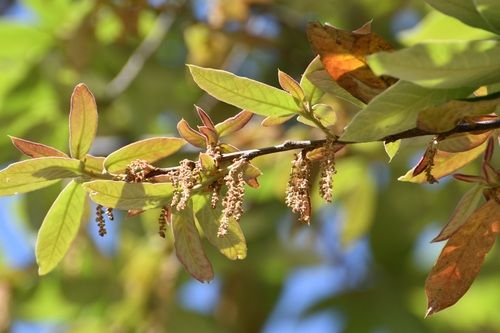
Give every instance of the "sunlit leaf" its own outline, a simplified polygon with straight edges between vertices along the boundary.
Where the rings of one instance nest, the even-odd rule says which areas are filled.
[[[278,79],[281,87],[295,98],[297,102],[302,102],[305,97],[304,91],[297,81],[296,81],[290,76],[286,73],[280,70],[278,70]]]
[[[480,133],[461,133],[453,135],[448,137],[444,140],[439,142],[438,149],[442,151],[454,153],[466,151],[474,148],[484,143],[491,135],[493,131],[488,131]]]
[[[254,113],[244,110],[236,115],[227,119],[222,122],[215,125],[215,129],[220,137],[228,135],[233,133],[239,130],[245,126],[249,122]]]
[[[393,52],[382,52],[369,56],[368,62],[373,71],[378,75],[390,75],[425,87],[432,88],[450,89],[462,87],[468,87],[475,88],[500,81],[500,43],[495,40],[463,41],[454,40],[445,40],[441,41],[430,41]]]
[[[319,102],[319,101],[324,94],[324,92],[319,89],[316,85],[314,85],[308,77],[312,73],[321,70],[323,70],[323,66],[321,60],[319,56],[316,56],[309,64],[303,74],[299,83],[304,92],[306,99],[309,103],[309,105],[313,105]]]
[[[341,136],[341,140],[359,142],[363,142],[377,140],[393,134],[414,128],[416,125],[418,113],[427,108],[444,103],[448,100],[465,97],[471,93],[473,89],[467,89],[439,90],[424,88],[408,82],[400,81],[375,98],[361,111],[353,118]]]
[[[393,50],[392,46],[382,38],[376,34],[371,32],[370,22],[358,29],[352,32],[339,29],[329,25],[322,25],[317,22],[311,22],[308,26],[307,31],[308,37],[314,51],[319,54],[324,67],[330,75],[338,84],[352,95],[366,104],[374,97],[396,82],[394,78],[376,76],[367,65],[366,60],[366,56],[376,52]]]
[[[44,219],[39,231],[36,244],[36,257],[39,268],[39,274],[44,275],[53,270],[66,254],[76,235],[88,204],[87,199],[87,194],[80,184],[73,179],[59,195],[52,205]]]
[[[445,0],[447,1],[439,0],[426,0],[426,2],[436,9],[469,25],[472,26],[488,30],[490,30],[493,28],[483,18],[474,4],[476,1],[476,6],[478,0]]]
[[[244,259],[247,253],[247,247],[244,235],[238,222],[233,217],[229,221],[228,233],[222,237],[217,237],[221,215],[221,211],[220,206],[213,210],[210,206],[210,201],[208,197],[199,195],[194,200],[201,201],[197,205],[202,207],[195,213],[200,226],[203,230],[206,238],[212,244],[224,255],[231,260]]]
[[[27,140],[18,138],[11,136],[11,140],[14,146],[21,152],[27,156],[34,158],[41,157],[68,157],[68,155],[54,148],[40,143],[34,142]]]
[[[213,130],[215,133],[215,126],[212,120],[208,114],[200,107],[196,105],[195,104],[195,108],[200,119],[204,125],[205,126],[211,130]]]
[[[335,112],[331,106],[326,104],[317,104],[312,108],[315,118],[325,127],[329,127],[334,125],[336,121],[337,117]],[[302,116],[297,117],[297,121],[313,127],[318,127],[318,125],[312,121]]]
[[[277,126],[282,124],[293,118],[296,115],[289,115],[291,116],[275,117],[269,116],[263,119],[261,123],[262,126],[268,127],[273,126]]]
[[[465,222],[478,206],[482,197],[484,186],[481,184],[476,183],[470,190],[465,193],[458,203],[447,224],[441,231],[438,236],[436,236],[431,242],[437,242],[442,241],[447,239],[457,231]]]
[[[395,140],[397,141],[388,142],[384,142],[384,149],[387,154],[389,158],[389,161],[390,163],[399,150],[401,144],[401,140]]]
[[[89,193],[90,197],[93,201],[106,207],[116,208],[126,210],[145,210],[160,207],[168,203],[172,196],[174,189],[171,183],[127,183],[122,181],[102,180],[96,180],[82,184],[82,187]]]
[[[107,171],[111,173],[119,173],[125,171],[126,167],[133,161],[138,159],[143,160],[149,163],[153,163],[157,161],[173,154],[179,150],[186,142],[180,138],[170,137],[156,137],[135,142],[119,149],[106,157],[104,164]]]
[[[195,220],[191,203],[185,210],[172,212],[172,221],[171,225],[173,230],[175,250],[177,257],[184,267],[193,277],[202,282],[213,280],[213,272],[211,264],[204,251],[198,231],[195,224]]]
[[[85,84],[79,83],[75,88],[71,97],[71,107],[69,119],[70,141],[69,140],[70,153],[73,158],[83,159],[89,151],[91,147],[97,130],[98,120],[97,107],[94,97]]]
[[[101,174],[104,170],[104,165],[105,157],[97,157],[87,154],[83,160],[84,164],[84,170],[92,174]]]
[[[257,179],[262,173],[256,166],[250,163],[249,163],[244,166],[243,174],[243,178],[246,183],[250,186],[254,188],[259,188],[259,183]]]
[[[486,149],[486,143],[483,144],[473,149],[464,152],[454,153],[450,153],[438,150],[434,158],[434,165],[431,173],[434,178],[439,179],[456,171],[476,158]],[[422,172],[414,176],[414,172],[415,168],[411,168],[405,175],[398,178],[399,181],[403,181],[415,183],[425,183],[427,180],[426,174]]]
[[[74,159],[58,157],[40,157],[11,164],[6,168],[0,171],[0,195],[9,195],[28,192],[49,186],[61,179],[75,177],[81,174],[82,165],[81,161]]]
[[[198,85],[202,89],[219,100],[246,110],[265,116],[283,116],[298,113],[300,109],[295,102],[292,96],[284,91],[257,81],[235,75],[225,71],[199,67],[192,65],[188,65],[194,80]]]
[[[309,81],[321,91],[348,102],[357,107],[358,108],[362,108],[366,106],[362,101],[351,95],[348,91],[343,88],[324,70],[319,70],[307,75]]]
[[[198,126],[198,129],[201,134],[205,137],[208,145],[216,145],[218,142],[219,138],[217,132],[216,133],[215,129],[212,129],[206,126]]]
[[[448,101],[447,103],[426,109],[419,113],[417,121],[417,126],[422,129],[431,132],[439,133],[449,131],[458,125],[456,124],[468,116],[481,115],[493,113],[500,104],[500,97],[498,97],[496,93],[494,96],[488,96],[468,99],[466,100],[456,100]]]
[[[479,272],[485,257],[493,245],[500,230],[500,204],[494,200],[490,200],[474,212],[467,220],[449,239],[442,251],[436,263],[430,273],[426,281],[426,292],[428,300],[428,310],[427,315],[433,314],[454,304],[464,295],[469,288]]]

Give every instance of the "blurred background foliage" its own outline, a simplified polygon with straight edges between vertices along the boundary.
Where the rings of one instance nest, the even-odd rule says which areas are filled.
[[[0,197],[0,331],[23,332],[421,332],[500,332],[500,279],[498,250],[492,250],[480,275],[466,296],[455,306],[424,321],[425,302],[424,281],[442,245],[429,243],[444,223],[468,186],[445,179],[435,186],[398,183],[395,179],[416,162],[426,140],[411,140],[389,166],[381,144],[353,145],[337,163],[338,172],[334,185],[335,204],[326,206],[314,198],[315,217],[310,227],[300,225],[283,204],[291,153],[259,158],[255,162],[263,171],[260,190],[248,189],[242,223],[250,249],[246,260],[232,263],[207,245],[216,273],[216,280],[204,285],[187,276],[172,253],[172,239],[165,241],[157,235],[157,211],[149,211],[136,218],[120,218],[108,225],[108,236],[99,238],[92,215],[59,268],[48,276],[38,277],[33,248],[36,232],[60,185],[18,197]],[[491,36],[429,9],[422,0],[388,1],[227,0],[3,0],[0,5],[0,163],[5,165],[21,158],[6,135],[13,135],[67,150],[69,97],[77,82],[85,82],[96,96],[101,120],[93,155],[105,155],[124,144],[152,135],[176,136],[175,125],[182,117],[196,124],[193,103],[202,106],[217,122],[237,113],[238,109],[218,102],[197,88],[186,71],[185,63],[224,69],[277,86],[277,67],[298,79],[313,56],[304,33],[308,20],[320,20],[351,31],[373,18],[373,29],[399,47],[427,39],[477,39]],[[294,123],[283,128],[262,128],[256,120],[228,141],[241,148],[262,147],[286,140],[320,137],[312,128]],[[329,100],[345,118],[354,113],[339,101]],[[172,165],[182,158],[196,156],[188,148],[164,165]],[[467,167],[475,173],[476,164]]]

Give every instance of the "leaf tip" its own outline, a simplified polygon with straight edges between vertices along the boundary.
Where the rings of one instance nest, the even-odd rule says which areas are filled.
[[[435,313],[436,312],[434,308],[431,306],[429,306],[424,317],[425,318],[426,318]]]

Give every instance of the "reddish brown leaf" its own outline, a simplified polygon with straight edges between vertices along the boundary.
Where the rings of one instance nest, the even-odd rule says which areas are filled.
[[[253,113],[249,111],[243,110],[236,115],[227,119],[222,122],[215,125],[216,131],[220,137],[228,135],[233,133],[239,130],[245,126],[250,120],[253,117]]]
[[[430,273],[426,281],[426,292],[428,300],[428,308],[427,315],[430,315],[446,308],[456,303],[466,292],[469,288],[479,272],[485,257],[493,245],[500,230],[500,204],[493,200],[490,200],[473,213],[467,220],[459,230],[452,235],[443,249],[436,263]]]
[[[33,142],[31,141],[10,136],[12,142],[15,147],[22,153],[28,156],[33,158],[42,157],[69,157],[65,153],[58,150],[52,147],[39,143]]]
[[[199,117],[204,125],[215,132],[215,126],[212,120],[208,114],[201,108],[195,105],[195,108],[197,112]]]
[[[322,25],[317,22],[313,22],[308,25],[307,31],[308,37],[314,51],[319,54],[324,67],[336,82],[355,97],[366,103],[381,92],[396,82],[396,79],[383,76],[379,77],[374,74],[368,66],[366,60],[366,56],[381,51],[392,51],[393,49],[389,43],[376,34],[371,32],[370,26],[370,22],[366,24],[362,27],[352,32],[339,29],[329,25]]]
[[[466,192],[460,200],[456,207],[447,224],[441,231],[438,236],[437,235],[431,242],[439,242],[447,239],[460,228],[470,215],[475,211],[479,204],[482,197],[484,187],[480,184],[476,183],[470,190]]]
[[[302,101],[305,97],[304,92],[302,88],[299,84],[299,83],[286,73],[280,70],[278,70],[278,79],[281,87],[290,94],[298,101]]]
[[[177,129],[179,133],[186,141],[195,146],[201,148],[206,148],[206,140],[204,136],[202,134],[190,127],[186,120],[182,119],[178,122],[177,127]]]
[[[79,83],[75,88],[71,97],[71,108],[69,118],[70,141],[69,139],[70,155],[75,158],[83,159],[90,149],[94,139],[97,130],[98,120],[97,107],[94,97],[85,84]]]
[[[198,126],[198,130],[202,133],[201,134],[205,136],[207,143],[211,145],[215,145],[218,143],[218,139],[219,139],[216,131],[209,128],[205,126]]]

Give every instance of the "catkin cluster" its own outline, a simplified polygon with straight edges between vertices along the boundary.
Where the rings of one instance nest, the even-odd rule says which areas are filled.
[[[285,204],[291,208],[293,212],[299,214],[299,220],[309,224],[311,219],[310,188],[311,162],[306,156],[306,152],[302,151],[301,153],[295,154],[295,158],[292,160],[292,164],[289,181],[287,186]]]
[[[223,209],[217,236],[222,237],[226,235],[228,231],[229,223],[230,219],[233,218],[237,221],[240,220],[243,213],[244,181],[243,177],[244,169],[248,162],[247,160],[241,159],[233,163],[229,170],[228,174],[223,178],[227,187],[227,192],[222,203]]]
[[[336,173],[335,162],[335,157],[334,140],[328,140],[324,146],[324,155],[320,161],[320,173],[319,188],[320,196],[327,202],[332,202],[333,196],[333,177]]]
[[[192,161],[185,159],[180,162],[180,168],[174,173],[172,173],[172,183],[175,189],[174,195],[172,199],[171,206],[176,208],[176,210],[180,211],[185,209],[188,201],[191,195],[192,189],[196,183],[198,176],[200,172],[200,168],[197,164]]]

